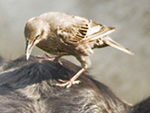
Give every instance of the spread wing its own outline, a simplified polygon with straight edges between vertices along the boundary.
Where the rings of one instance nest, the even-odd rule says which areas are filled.
[[[62,36],[63,41],[70,44],[77,45],[81,42],[84,41],[84,42],[89,41],[95,40],[104,36],[107,35],[115,30],[115,28],[111,27],[103,26],[105,25],[98,24],[90,20],[80,17],[76,16],[72,16],[72,18],[70,20],[66,21],[63,22],[63,25],[59,26],[58,30],[57,31],[58,34],[61,38]]]

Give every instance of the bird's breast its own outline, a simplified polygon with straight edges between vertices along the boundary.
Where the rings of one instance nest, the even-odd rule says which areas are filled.
[[[59,38],[53,38],[49,37],[47,40],[43,40],[36,45],[38,47],[48,53],[55,55],[71,55],[71,49],[70,51],[71,47],[70,49],[69,45],[66,44],[59,40]],[[73,50],[73,47],[72,48]]]
[[[92,54],[93,52],[94,51],[90,48],[92,47],[91,45],[86,43],[84,44],[80,44],[77,46],[72,45],[65,42],[60,38],[58,37],[49,37],[45,40],[43,40],[38,43],[37,46],[38,47],[48,53],[55,55],[71,55],[76,56],[81,55],[88,56]]]

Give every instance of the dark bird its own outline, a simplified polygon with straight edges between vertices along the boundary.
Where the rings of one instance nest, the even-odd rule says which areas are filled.
[[[65,55],[73,55],[80,62],[82,67],[69,81],[64,81],[62,80],[60,81],[64,83],[55,84],[58,86],[65,86],[68,88],[73,84],[77,84],[81,81],[77,80],[76,80],[90,65],[90,61],[89,56],[94,53],[93,52],[94,47],[95,48],[99,48],[107,46],[111,46],[125,52],[129,54],[133,54],[130,50],[121,45],[114,41],[109,37],[107,35],[114,31],[116,29],[113,27],[108,27],[104,25],[98,24],[94,22],[91,20],[77,16],[73,16],[68,14],[57,12],[48,12],[50,13],[45,13],[37,17],[34,17],[28,20],[26,24],[24,34],[25,32],[26,44],[26,58],[28,61],[31,52],[33,48],[35,45],[48,53],[59,56],[57,57],[59,58]]]

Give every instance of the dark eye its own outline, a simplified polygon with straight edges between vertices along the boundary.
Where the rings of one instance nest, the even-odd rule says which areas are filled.
[[[37,37],[38,39],[40,35],[37,35],[35,38],[36,41]]]
[[[33,42],[34,42],[38,39],[40,35],[38,35],[34,38]]]

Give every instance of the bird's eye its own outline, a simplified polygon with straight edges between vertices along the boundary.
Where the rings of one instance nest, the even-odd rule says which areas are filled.
[[[38,35],[34,38],[36,39],[39,38],[40,35]]]
[[[38,39],[40,35],[38,35],[34,38],[33,42],[34,42]]]

